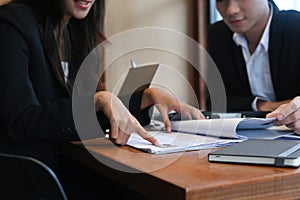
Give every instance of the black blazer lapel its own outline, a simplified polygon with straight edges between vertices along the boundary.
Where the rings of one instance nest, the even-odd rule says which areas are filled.
[[[72,91],[70,87],[69,88],[67,83],[63,81],[63,83],[61,83],[61,84],[65,91],[68,95],[70,98],[72,95]],[[38,24],[38,28],[41,40],[41,43],[43,43],[42,38],[43,38],[43,34],[44,30],[43,25],[44,24],[40,23]],[[52,60],[47,53],[46,53],[45,53],[47,61],[53,70],[53,67],[55,64]],[[57,81],[61,82],[58,78],[56,75]],[[46,52],[45,47],[44,50]],[[63,73],[62,71],[59,73]]]
[[[279,26],[278,20],[280,19],[277,15],[279,14],[279,10],[277,6],[273,3],[273,16],[270,27],[269,40],[269,55],[270,69],[272,80],[273,85],[276,97],[278,98],[279,91],[280,85],[280,65],[282,56],[281,55],[281,49],[283,48],[282,43],[283,45],[282,40],[283,36],[279,33],[283,33],[281,29],[283,28]]]
[[[244,60],[243,53],[242,55],[242,50],[240,46],[236,46],[236,45],[233,41],[233,52],[234,64],[235,70],[238,75],[236,84],[240,84],[244,86],[240,88],[248,88],[248,90],[247,91],[243,91],[243,93],[247,92],[247,94],[251,94],[250,84],[249,81],[246,68],[246,64]]]

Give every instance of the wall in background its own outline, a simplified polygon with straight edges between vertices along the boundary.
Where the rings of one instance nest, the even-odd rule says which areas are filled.
[[[138,28],[149,27],[153,27],[170,29],[192,37],[196,37],[197,21],[196,6],[195,8],[196,1],[192,0],[153,0],[149,1],[133,0],[106,0],[107,6],[105,29],[105,33],[108,38],[122,32]],[[143,49],[141,50],[133,50],[125,55],[121,55],[110,65],[106,71],[106,85],[108,90],[117,92],[120,88],[120,84],[124,80],[125,74],[130,66],[130,59],[132,58],[136,61],[137,65],[144,65],[150,63],[160,63],[170,67],[177,76],[176,78],[165,70],[158,71],[158,77],[155,77],[163,82],[164,86],[169,88],[171,93],[177,94],[180,99],[192,104],[198,104],[194,100],[193,91],[191,91],[187,88],[194,87],[192,70],[190,65],[182,58],[169,52],[153,49]],[[189,51],[189,47],[187,43],[181,43],[175,40],[172,42],[187,53]],[[152,39],[145,36],[141,39],[147,40]],[[115,44],[109,44],[108,47]]]
[[[274,0],[274,1],[277,5],[280,10],[288,10],[292,9],[299,10],[300,12],[300,4],[299,0]]]

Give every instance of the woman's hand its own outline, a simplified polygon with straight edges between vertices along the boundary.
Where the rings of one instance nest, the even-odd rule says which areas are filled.
[[[95,107],[96,111],[102,111],[109,120],[111,127],[109,133],[109,137],[111,141],[117,144],[124,145],[126,144],[130,136],[133,132],[138,134],[146,140],[147,140],[153,144],[158,146],[159,145],[158,141],[147,132],[140,124],[135,117],[131,115],[131,114],[123,104],[116,96],[109,92],[105,91],[101,91],[96,93],[94,97]]]
[[[163,119],[167,132],[171,132],[171,123],[169,119],[168,113],[172,110],[174,110],[179,113],[182,114],[185,119],[205,119],[205,118],[199,109],[197,109],[187,104],[180,102],[164,92],[158,89],[154,88],[149,88],[145,90],[142,98],[141,109],[143,109],[151,105],[155,105],[159,111]]]
[[[285,125],[290,128],[294,130],[297,134],[300,134],[300,97],[295,97],[293,100],[286,104],[284,104],[280,106],[275,110],[271,113],[267,114],[267,116],[265,117],[270,118],[274,117],[277,119],[274,123],[274,125],[280,126],[281,125]]]

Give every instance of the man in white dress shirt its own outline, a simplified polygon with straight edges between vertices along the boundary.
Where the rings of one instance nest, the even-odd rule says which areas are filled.
[[[275,123],[279,125],[285,124],[300,133],[300,110],[299,112],[300,101],[297,96],[300,96],[300,61],[299,57],[300,47],[300,13],[295,11],[280,11],[272,0],[216,0],[217,9],[223,18],[223,20],[211,26],[209,30],[209,42],[208,49],[211,56],[219,69],[224,82],[227,98],[227,107],[229,111],[253,110],[256,111],[275,111],[266,117],[277,117],[278,121]]]

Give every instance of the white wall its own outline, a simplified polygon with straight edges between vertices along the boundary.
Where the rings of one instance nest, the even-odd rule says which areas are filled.
[[[300,12],[300,1],[298,0],[274,0],[274,1],[277,5],[280,10],[288,10],[292,9],[299,10]]]

